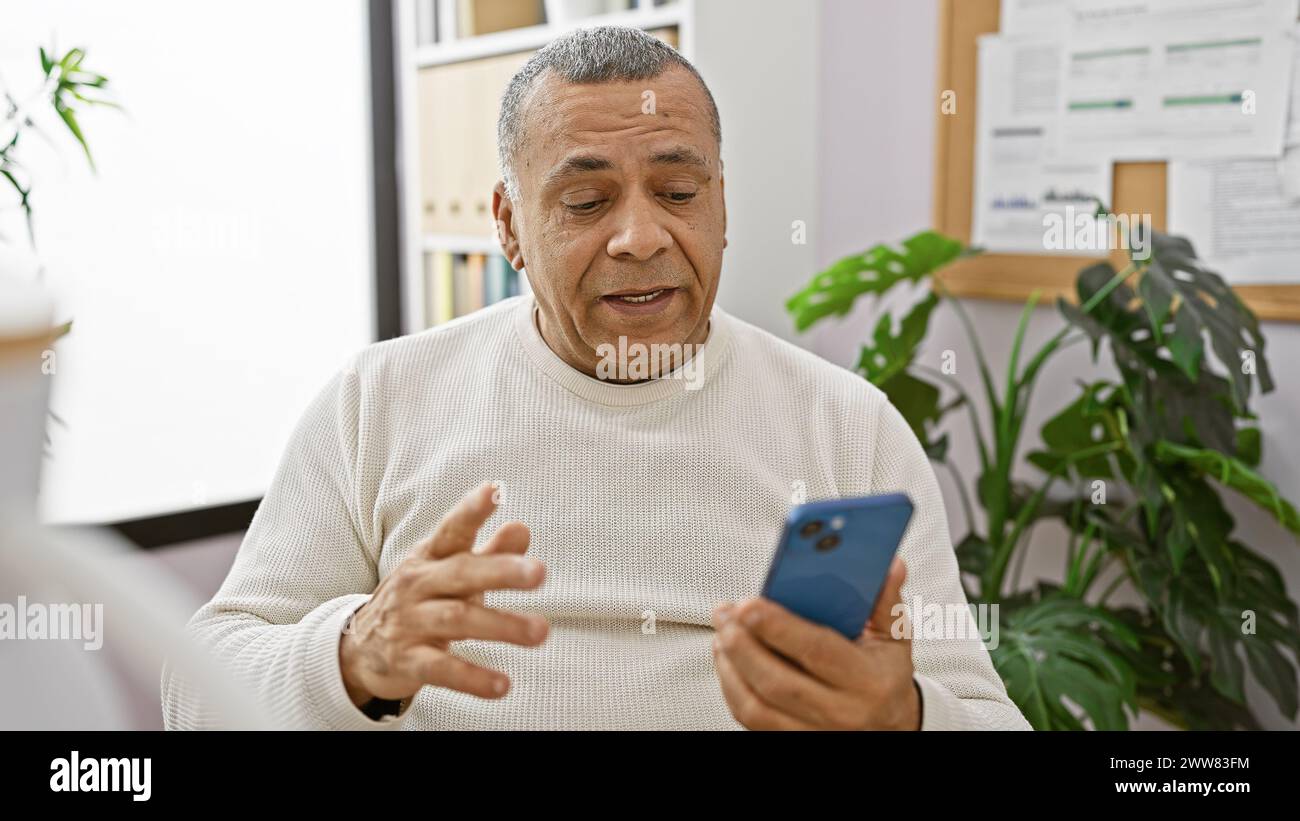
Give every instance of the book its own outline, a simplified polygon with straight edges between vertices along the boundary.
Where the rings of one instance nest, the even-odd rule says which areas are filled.
[[[466,314],[480,309],[485,306],[485,255],[476,253],[466,255],[465,279],[466,299]]]
[[[509,274],[511,268],[507,259],[502,254],[492,254],[487,259],[485,275],[485,304],[492,304],[510,296],[509,289]]]
[[[454,315],[454,297],[452,263],[452,255],[445,251],[436,251],[427,255],[429,272],[427,284],[427,310],[426,323],[431,326],[450,320]]]

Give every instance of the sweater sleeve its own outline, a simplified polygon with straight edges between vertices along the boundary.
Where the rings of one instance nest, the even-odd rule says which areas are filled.
[[[926,637],[917,608],[937,605],[947,613],[950,605],[968,606],[949,532],[943,499],[929,459],[901,413],[881,395],[871,477],[872,493],[903,491],[913,500],[914,514],[898,552],[907,565],[907,577],[902,590],[903,602],[909,608],[914,627],[912,644],[915,679],[922,695],[922,730],[1025,730],[1032,729],[1017,706],[1010,699],[982,640],[970,630],[959,636]]]
[[[400,713],[373,720],[351,702],[343,684],[339,661],[340,638],[351,614],[367,601],[377,584],[377,546],[367,544],[367,517],[357,491],[360,392],[357,372],[349,368],[338,372],[316,396],[296,426],[268,490],[255,515],[230,572],[216,595],[191,618],[186,632],[264,702],[279,727],[299,729],[363,729],[398,728],[409,713],[410,699],[402,703]],[[164,725],[169,729],[206,729],[222,727],[221,719],[204,702],[200,689],[166,665],[162,675]]]

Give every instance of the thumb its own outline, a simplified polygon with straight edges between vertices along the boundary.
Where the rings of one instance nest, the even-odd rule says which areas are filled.
[[[910,636],[910,625],[907,620],[906,608],[903,604],[902,588],[906,580],[907,570],[905,562],[897,554],[892,560],[888,574],[879,594],[873,613],[865,628],[863,637],[871,636],[878,639],[895,640],[903,640]],[[897,623],[898,629],[893,629]]]

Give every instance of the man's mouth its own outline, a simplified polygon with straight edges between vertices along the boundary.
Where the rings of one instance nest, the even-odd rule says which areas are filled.
[[[663,293],[667,289],[658,289],[653,291],[638,295],[615,295],[615,298],[628,303],[637,304],[651,301]]]
[[[666,301],[676,292],[677,288],[668,286],[661,286],[650,289],[636,290],[628,290],[603,296],[602,300],[614,306],[647,306]]]

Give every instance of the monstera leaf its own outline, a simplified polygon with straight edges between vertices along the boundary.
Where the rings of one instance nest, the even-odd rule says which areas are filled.
[[[1085,729],[1066,702],[1073,702],[1091,720],[1094,730],[1128,729],[1127,709],[1137,713],[1136,676],[1131,663],[1112,646],[1117,643],[1136,653],[1140,648],[1136,635],[1120,620],[1104,610],[1067,596],[1045,585],[1040,587],[1040,599],[1015,607],[1009,615],[1003,614],[998,646],[990,649],[994,664],[1006,684],[1008,693],[1036,729]]]
[[[1210,685],[1221,695],[1244,706],[1244,674],[1247,666],[1273,697],[1282,713],[1294,718],[1297,708],[1296,668],[1284,651],[1294,656],[1300,651],[1300,638],[1295,605],[1288,599],[1280,577],[1270,563],[1239,542],[1228,540],[1223,544],[1233,575],[1217,585],[1210,578],[1210,566],[1194,557],[1176,571],[1164,552],[1136,553],[1129,557],[1143,594],[1158,615],[1165,633],[1174,641],[1193,676],[1207,674]]]
[[[1300,516],[1293,505],[1281,496],[1273,484],[1250,468],[1247,463],[1213,450],[1187,447],[1168,442],[1161,442],[1156,445],[1156,459],[1165,464],[1185,465],[1216,479],[1220,483],[1237,491],[1264,510],[1272,514],[1278,522],[1295,534],[1300,535]],[[1258,430],[1254,431],[1256,459],[1258,452]]]
[[[1228,415],[1246,416],[1253,375],[1264,394],[1273,390],[1274,385],[1264,353],[1265,342],[1256,317],[1219,275],[1201,266],[1190,243],[1183,238],[1154,233],[1152,257],[1139,269],[1137,291],[1122,284],[1088,314],[1062,299],[1058,304],[1067,319],[1093,337],[1095,358],[1101,338],[1110,340],[1118,365],[1131,376],[1140,373],[1159,382],[1182,382],[1205,387],[1202,377],[1206,338],[1228,374],[1225,381],[1216,377],[1208,386],[1224,388],[1202,395],[1226,400]],[[1086,302],[1116,274],[1109,264],[1102,263],[1081,271],[1076,285],[1080,302]],[[1172,379],[1168,369],[1175,369],[1184,380]],[[1217,441],[1209,445],[1224,450]],[[1217,431],[1225,429],[1220,419]]]
[[[872,343],[862,346],[857,367],[873,384],[880,386],[896,376],[906,371],[913,361],[919,345],[928,331],[929,320],[934,308],[938,305],[938,296],[932,292],[927,297],[915,305],[901,321],[898,333],[894,334],[892,315],[887,311],[882,313],[873,332]]]
[[[800,332],[828,316],[848,314],[858,297],[867,294],[883,295],[899,283],[915,283],[968,251],[960,242],[928,230],[903,241],[901,250],[880,244],[862,254],[846,257],[813,277],[809,284],[785,304]],[[908,371],[928,330],[930,316],[940,300],[932,292],[910,309],[895,332],[893,316],[887,311],[878,320],[870,342],[862,347],[856,369],[883,391],[908,422],[930,458],[940,462],[947,456],[948,436],[936,436],[934,430],[945,413],[961,405],[963,399],[941,406],[941,391],[934,384]]]
[[[1115,386],[1110,382],[1100,381],[1092,384],[1084,385],[1082,395],[1044,425],[1040,434],[1047,449],[1030,453],[1026,458],[1033,464],[1048,473],[1058,470],[1075,452],[1108,443],[1123,445],[1124,439],[1114,404]],[[1076,461],[1072,466],[1080,477],[1093,478],[1117,478],[1110,457],[1105,454]],[[1121,472],[1130,472],[1131,459],[1120,452]]]
[[[940,391],[937,386],[908,372],[915,358],[919,344],[924,339],[932,312],[939,302],[937,295],[931,292],[911,309],[901,322],[898,332],[894,332],[892,315],[886,310],[876,324],[871,343],[861,347],[857,370],[883,391],[908,422],[931,459],[942,462],[946,455],[948,440],[946,435],[935,438],[933,431],[945,413],[961,405],[961,400],[945,406],[940,405]]]
[[[903,241],[901,251],[880,243],[864,253],[843,258],[827,269],[815,275],[807,286],[787,301],[786,310],[793,315],[797,330],[801,332],[829,315],[845,316],[851,309],[858,297],[868,293],[883,294],[900,282],[916,282],[967,252],[962,243],[932,231],[924,231]]]
[[[1252,361],[1263,393],[1269,393],[1274,386],[1263,352],[1265,343],[1258,321],[1221,277],[1201,265],[1190,242],[1184,238],[1154,233],[1152,258],[1142,274],[1139,293],[1152,316],[1152,326],[1159,340],[1164,314],[1173,311],[1174,329],[1167,341],[1174,363],[1194,382],[1203,354],[1203,330],[1209,338],[1215,355],[1225,364],[1230,376],[1237,409],[1242,412],[1247,407],[1251,385],[1250,372],[1241,365],[1246,358]]]
[[[1064,316],[1091,337],[1095,359],[1102,341],[1107,340],[1137,412],[1130,417],[1140,449],[1161,440],[1199,445],[1234,454],[1237,446],[1233,384],[1199,365],[1192,376],[1175,364],[1162,341],[1171,343],[1176,338],[1175,323],[1152,325],[1146,303],[1138,303],[1133,289],[1121,284],[1087,314],[1063,299],[1057,303]],[[1116,275],[1107,262],[1082,270],[1076,284],[1079,300],[1086,302]],[[1267,364],[1260,355],[1255,360],[1267,373]]]
[[[1113,615],[1125,623],[1138,638],[1140,647],[1137,651],[1122,643],[1112,643],[1113,649],[1127,660],[1136,672],[1138,683],[1138,703],[1141,708],[1180,729],[1195,730],[1255,730],[1262,729],[1247,707],[1224,696],[1207,683],[1205,675],[1196,675],[1176,646],[1149,612],[1130,607],[1111,609]]]

